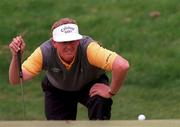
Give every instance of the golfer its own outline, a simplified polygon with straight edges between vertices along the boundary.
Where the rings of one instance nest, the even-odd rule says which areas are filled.
[[[56,22],[52,26],[52,38],[51,38],[43,43],[23,62],[22,67],[23,77],[23,81],[29,80],[39,74],[43,70],[47,71],[44,79],[42,82],[42,88],[44,93],[45,99],[45,113],[47,120],[76,120],[77,110],[77,104],[80,103],[87,107],[88,111],[88,116],[90,120],[109,120],[111,116],[112,96],[116,95],[118,91],[122,85],[127,73],[129,66],[128,61],[116,53],[106,49],[102,47],[94,40],[90,36],[81,35],[79,32],[77,22],[73,19],[67,18],[63,18]],[[11,63],[9,69],[9,79],[11,84],[19,84],[18,65],[17,52],[21,50],[22,55],[25,49],[25,42],[21,36],[18,36],[13,39],[9,45],[12,54],[12,58]],[[106,75],[106,71],[112,71],[112,78],[111,83]]]

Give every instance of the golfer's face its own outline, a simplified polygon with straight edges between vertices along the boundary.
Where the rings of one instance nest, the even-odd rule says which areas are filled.
[[[78,48],[79,42],[79,40],[75,40],[77,41],[65,42],[59,42],[61,43],[55,42],[55,46],[57,49],[58,54],[63,60],[67,62],[71,62],[76,54]]]

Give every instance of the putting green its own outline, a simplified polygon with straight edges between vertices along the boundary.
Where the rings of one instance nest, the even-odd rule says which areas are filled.
[[[133,120],[113,120],[109,121],[0,121],[0,127],[180,127],[180,120],[147,120],[143,121]]]

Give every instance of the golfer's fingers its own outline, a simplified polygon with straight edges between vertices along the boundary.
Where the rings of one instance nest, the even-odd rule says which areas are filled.
[[[11,43],[14,43],[12,44],[16,45],[21,48],[21,46],[24,47],[25,45],[24,41],[21,36],[18,36],[14,38],[13,39]]]
[[[97,91],[93,91],[90,95],[90,97],[92,97],[96,95],[99,95],[99,92]]]
[[[91,87],[91,90],[95,90],[98,89],[99,85],[95,84]]]
[[[19,36],[18,36],[14,38],[13,39],[12,43],[15,43],[19,48],[22,42]]]
[[[90,90],[89,94],[91,94],[95,92],[96,91],[96,87],[93,86]]]
[[[91,89],[89,92],[89,94],[90,96],[93,92]]]
[[[12,54],[16,55],[17,54],[15,50],[13,49],[12,45],[9,45],[10,50],[12,53]]]
[[[18,37],[15,37],[15,39],[14,37],[9,45],[9,47],[12,53],[15,54],[20,50],[20,43],[22,42],[20,42]]]
[[[19,52],[17,51],[20,50],[19,46],[15,43],[11,43],[9,46],[9,49],[10,47],[11,51],[15,52]]]
[[[100,93],[100,91],[95,87],[97,86],[95,86],[91,88],[90,91],[89,95],[92,96],[101,94]]]
[[[22,36],[18,36],[18,39],[22,42],[20,43],[24,43],[24,38],[23,40]]]
[[[17,37],[13,39],[15,44],[19,47],[19,51],[20,50],[22,42],[21,41],[18,35]]]
[[[20,38],[19,38],[21,42],[21,50],[24,51],[25,47],[25,43],[21,35]]]

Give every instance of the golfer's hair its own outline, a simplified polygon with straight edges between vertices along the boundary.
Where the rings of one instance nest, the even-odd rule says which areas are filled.
[[[57,21],[52,25],[51,30],[52,30],[56,28],[61,25],[66,24],[77,24],[75,20],[70,18],[63,18]]]

